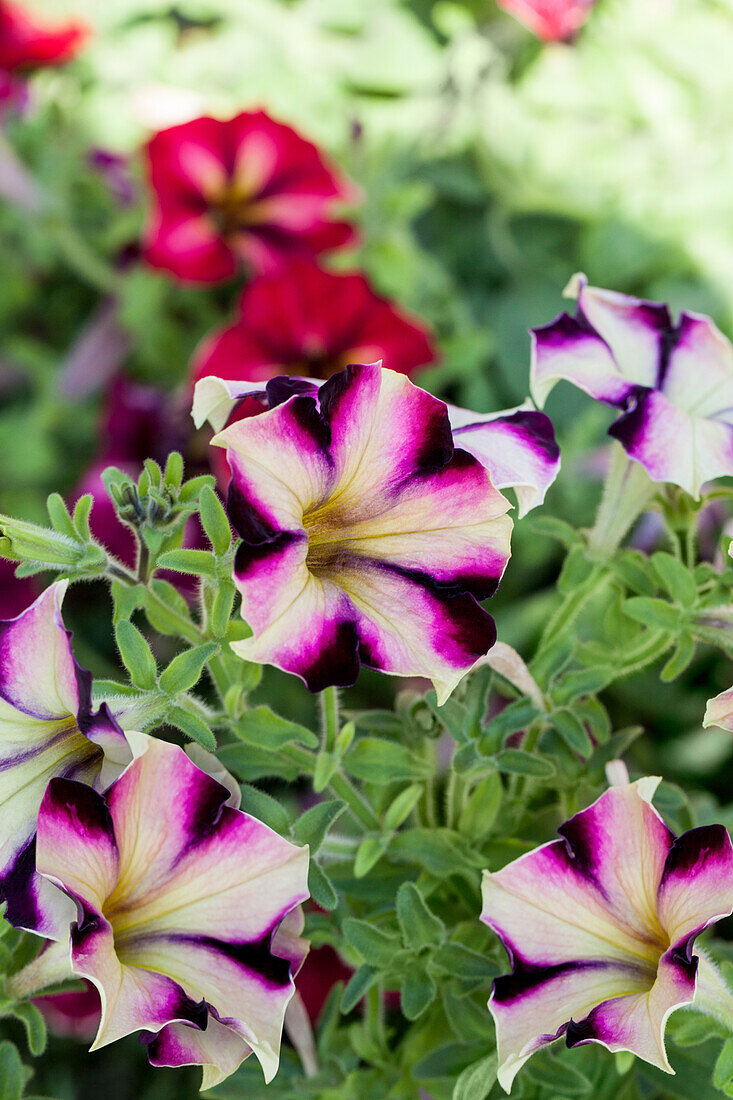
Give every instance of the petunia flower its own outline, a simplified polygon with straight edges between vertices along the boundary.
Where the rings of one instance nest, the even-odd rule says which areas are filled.
[[[575,36],[588,17],[595,0],[498,0],[499,6],[513,16],[535,35],[546,41],[572,41]]]
[[[472,455],[487,468],[495,489],[511,488],[516,494],[520,518],[533,508],[541,505],[560,468],[560,454],[550,419],[527,402],[516,408],[482,415],[447,403],[446,407],[454,444]],[[316,379],[280,377],[253,383],[210,377],[202,378],[195,387],[192,415],[197,428],[207,420],[217,432],[241,418],[241,408],[248,416],[262,411],[263,407],[274,407],[296,392],[317,399],[321,383]],[[367,369],[380,368],[379,363]]]
[[[18,618],[0,622],[0,812],[2,823],[0,834],[0,899],[7,902],[6,918],[14,925],[54,938],[58,933],[59,920],[63,924],[68,907],[54,905],[55,893],[35,872],[35,838],[37,813],[48,782],[53,776],[64,776],[102,787],[111,781],[132,758],[127,740],[105,705],[94,711],[91,700],[91,676],[74,661],[69,634],[62,621],[61,607],[67,581],[51,584]]]
[[[667,306],[588,286],[584,276],[577,276],[569,291],[577,295],[578,308],[574,318],[564,312],[546,326],[533,330],[531,393],[540,408],[559,379],[568,380],[596,399],[623,411],[608,432],[621,443],[630,458],[641,464],[654,482],[672,482],[697,497],[703,482],[733,473],[733,347],[707,316],[683,311],[674,323]]]
[[[230,1074],[254,1051],[268,1082],[277,1070],[284,1013],[294,991],[293,976],[305,956],[300,905],[307,897],[308,851],[285,840],[254,818],[233,807],[231,792],[195,765],[180,748],[141,734],[130,734],[137,757],[104,794],[68,778],[50,781],[38,818],[37,864],[39,871],[77,903],[78,919],[71,927],[71,970],[95,984],[102,1001],[102,1017],[93,1050],[140,1029],[153,1066],[204,1065],[203,1089],[212,1087]]]
[[[63,64],[75,56],[89,35],[88,28],[79,21],[68,21],[55,25],[46,25],[35,20],[20,5],[4,0],[0,0],[0,70],[7,72],[23,71],[43,66]]]
[[[614,1051],[627,1050],[670,1073],[663,1035],[671,1011],[693,1002],[707,979],[693,949],[695,939],[706,927],[733,911],[733,848],[725,827],[718,825],[695,828],[676,839],[650,803],[660,779],[646,778],[608,790],[590,807],[574,816],[559,829],[561,837],[515,860],[496,873],[484,872],[482,919],[501,937],[513,965],[512,973],[497,979],[488,1005],[496,1023],[500,1084],[508,1091],[517,1072],[533,1052],[564,1035],[569,1048],[593,1041]]]
[[[428,328],[376,294],[364,275],[329,273],[310,260],[296,258],[282,271],[253,280],[242,292],[237,321],[207,336],[193,361],[193,380],[209,375],[235,380],[262,381],[281,374],[303,375],[324,379],[353,363],[381,360],[391,369],[409,375],[437,358]]]
[[[510,504],[497,490],[480,462],[454,445],[446,406],[401,375],[374,365],[349,367],[320,386],[287,377],[270,381],[265,389],[274,408],[230,425],[212,441],[225,448],[232,475],[228,498],[229,517],[241,541],[235,560],[234,579],[242,595],[242,611],[254,636],[234,645],[244,659],[272,664],[300,676],[312,690],[355,682],[361,664],[399,675],[431,678],[441,701],[495,641],[494,622],[478,602],[494,593],[508,559],[511,522],[505,514]],[[228,385],[220,380],[204,379],[204,392]]]
[[[354,199],[356,192],[325,159],[317,147],[288,126],[260,111],[244,112],[227,121],[203,117],[157,132],[148,145],[149,175],[153,193],[153,207],[145,235],[145,252],[148,262],[186,281],[209,283],[232,278],[243,265],[251,273],[275,270],[295,256],[312,256],[352,241],[353,231],[349,224],[332,220],[332,203]]]

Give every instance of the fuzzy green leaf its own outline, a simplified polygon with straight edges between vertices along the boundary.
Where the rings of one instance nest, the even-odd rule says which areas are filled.
[[[396,904],[397,914],[405,946],[415,950],[428,946],[436,946],[444,940],[446,932],[443,922],[431,912],[415,884],[407,881],[401,885],[397,893]]]
[[[148,690],[154,689],[157,684],[157,669],[155,660],[147,641],[141,633],[131,622],[123,619],[118,622],[115,627],[115,636],[122,661],[129,673],[132,681],[136,686]]]
[[[197,684],[208,660],[216,653],[218,646],[214,643],[208,643],[190,649],[178,654],[161,674],[159,678],[159,686],[162,691],[172,696],[188,691]]]

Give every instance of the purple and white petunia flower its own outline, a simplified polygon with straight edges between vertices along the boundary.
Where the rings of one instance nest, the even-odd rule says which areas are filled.
[[[311,690],[355,683],[361,664],[399,675],[432,679],[441,703],[496,639],[494,622],[478,601],[493,595],[510,554],[509,502],[496,488],[482,462],[456,444],[445,405],[400,375],[375,364],[349,367],[321,385],[288,377],[268,381],[265,393],[270,410],[229,424],[212,442],[225,448],[232,475],[228,497],[229,518],[242,541],[236,553],[234,579],[242,595],[242,611],[254,636],[233,646],[244,659],[271,664],[300,676]],[[197,418],[209,417],[217,426],[225,422],[229,412],[205,395],[229,384],[206,378],[199,384]]]
[[[482,920],[499,935],[511,958],[512,972],[495,980],[489,1007],[496,1023],[500,1084],[509,1092],[516,1073],[533,1052],[564,1035],[569,1047],[596,1041],[614,1051],[627,1050],[670,1073],[664,1038],[666,1022],[673,1009],[693,1003],[703,974],[692,946],[698,933],[733,910],[733,848],[725,827],[716,825],[694,828],[676,839],[650,803],[660,779],[650,777],[607,790],[595,803],[569,820],[558,830],[562,839],[546,844],[493,873],[484,872]]]
[[[608,432],[621,443],[629,457],[642,464],[653,481],[675,483],[697,498],[704,482],[733,473],[733,347],[708,316],[683,311],[675,323],[666,305],[590,286],[582,274],[573,279],[568,292],[577,297],[577,315],[561,314],[551,323],[532,331],[531,392],[540,408],[557,382],[566,379],[599,401],[623,411]]]
[[[35,835],[38,810],[50,778],[63,776],[104,789],[132,759],[127,739],[105,705],[94,711],[91,700],[91,676],[74,661],[70,634],[64,626],[60,610],[67,583],[61,580],[47,588],[38,599],[15,619],[0,622],[0,812],[2,820],[0,835],[0,900],[7,902],[6,917],[13,925],[54,938],[69,916],[68,904],[35,872]]]
[[[254,1051],[268,1082],[277,1071],[284,1014],[295,988],[293,978],[305,956],[300,905],[307,897],[308,851],[285,840],[256,819],[232,807],[232,792],[196,766],[180,748],[141,734],[130,734],[136,758],[104,794],[71,779],[52,779],[46,791],[38,817],[37,870],[75,902],[78,914],[70,929],[71,971],[93,983],[100,993],[103,1014],[92,1050],[140,1030],[153,1066],[203,1065],[203,1088],[211,1088],[233,1072]]]
[[[485,414],[446,404],[454,444],[477,458],[488,470],[494,487],[499,489],[512,488],[517,498],[518,517],[522,518],[530,510],[541,505],[560,468],[560,454],[551,420],[527,401],[516,408]],[[251,399],[262,401],[265,407],[272,408],[296,392],[317,397],[322,381],[306,378],[274,378],[268,382],[232,380],[212,376],[201,379],[196,385],[192,413],[197,428],[207,421],[219,433],[237,413],[239,406]],[[246,411],[252,411],[250,401]]]

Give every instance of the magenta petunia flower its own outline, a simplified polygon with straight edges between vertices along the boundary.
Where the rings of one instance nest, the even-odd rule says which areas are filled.
[[[598,400],[623,412],[608,431],[622,445],[630,457],[641,464],[654,482],[672,482],[697,497],[704,481],[733,474],[733,347],[708,317],[683,311],[674,323],[667,306],[590,286],[581,275],[571,285],[579,303],[575,317],[562,313],[552,323],[534,330],[530,388],[540,408],[558,380],[568,380]]]
[[[502,939],[513,965],[512,973],[495,980],[489,1007],[496,1023],[500,1084],[508,1091],[517,1072],[533,1052],[565,1034],[568,1047],[596,1041],[613,1051],[626,1050],[671,1073],[664,1042],[666,1022],[673,1009],[693,1003],[699,984],[708,980],[692,948],[699,932],[733,911],[733,846],[723,825],[694,828],[676,839],[650,803],[660,779],[647,778],[608,790],[590,807],[574,816],[558,830],[562,838],[517,859],[496,873],[484,872],[482,918]]]
[[[110,782],[132,758],[127,740],[105,705],[94,711],[91,703],[91,675],[79,667],[73,657],[70,633],[65,629],[60,611],[67,581],[53,584],[16,619],[0,622],[0,807],[3,825],[0,835],[0,899],[7,902],[6,918],[14,925],[54,938],[68,908],[54,905],[55,892],[35,873],[35,847],[36,817],[47,784],[54,775],[72,777],[100,787]]]
[[[332,219],[333,202],[354,200],[356,191],[329,163],[315,146],[290,127],[259,111],[242,113],[227,121],[204,117],[156,133],[148,145],[149,178],[153,192],[153,207],[145,236],[145,252],[148,262],[188,282],[212,283],[233,277],[243,265],[251,274],[275,270],[295,256],[312,256],[350,242],[354,235],[351,225]]]
[[[546,41],[571,41],[585,22],[596,0],[498,0],[499,6],[513,16],[535,35]]]
[[[494,488],[512,488],[517,498],[519,518],[543,503],[547,491],[554,481],[560,469],[560,455],[551,420],[526,401],[521,407],[488,414],[480,414],[456,406],[446,405],[453,443],[473,456],[488,469]],[[202,379],[196,384],[192,413],[197,428],[208,420],[216,432],[246,416],[255,415],[267,407],[273,408],[295,392],[317,398],[320,384],[316,379],[283,377],[252,383],[228,380],[211,376]],[[374,364],[366,370],[380,369],[381,364]]]
[[[210,375],[233,380],[262,381],[283,373],[324,379],[353,363],[383,361],[388,368],[408,375],[436,360],[436,353],[429,328],[377,295],[362,274],[339,274],[326,271],[309,260],[296,259],[280,272],[253,280],[242,292],[237,321],[207,336],[192,362],[194,380]]]
[[[350,367],[320,386],[287,377],[267,383],[270,410],[229,425],[212,442],[226,448],[232,475],[228,498],[229,518],[242,540],[236,554],[234,579],[242,595],[242,611],[254,636],[233,646],[244,659],[272,664],[300,676],[312,690],[355,682],[361,664],[399,675],[431,678],[441,701],[495,641],[494,622],[478,602],[495,591],[509,556],[509,503],[496,489],[481,462],[454,445],[446,406],[399,374],[374,365]],[[200,396],[227,383],[207,378],[197,385],[198,415],[204,415]]]
[[[71,970],[94,983],[100,994],[103,1013],[93,1050],[135,1031],[142,1031],[153,1066],[203,1065],[203,1088],[211,1088],[230,1074],[254,1051],[268,1082],[277,1070],[284,1014],[295,988],[293,978],[308,948],[298,934],[303,925],[300,905],[307,897],[308,849],[297,847],[238,809],[231,791],[193,764],[179,747],[139,734],[130,734],[136,758],[104,795],[66,777],[50,781],[38,817],[37,863],[39,871],[76,903],[79,918],[71,927]]]
[[[36,21],[20,5],[4,0],[0,0],[0,70],[11,72],[33,69],[38,67],[63,64],[75,56],[88,37],[88,28],[81,22],[74,20],[55,25],[47,25]]]

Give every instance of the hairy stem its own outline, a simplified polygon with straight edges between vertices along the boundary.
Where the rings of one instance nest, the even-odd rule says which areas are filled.
[[[611,557],[630,528],[654,495],[655,487],[643,466],[629,458],[619,444],[614,443],[612,460],[608,472],[594,526],[589,535],[588,545],[594,556],[603,559]]]

